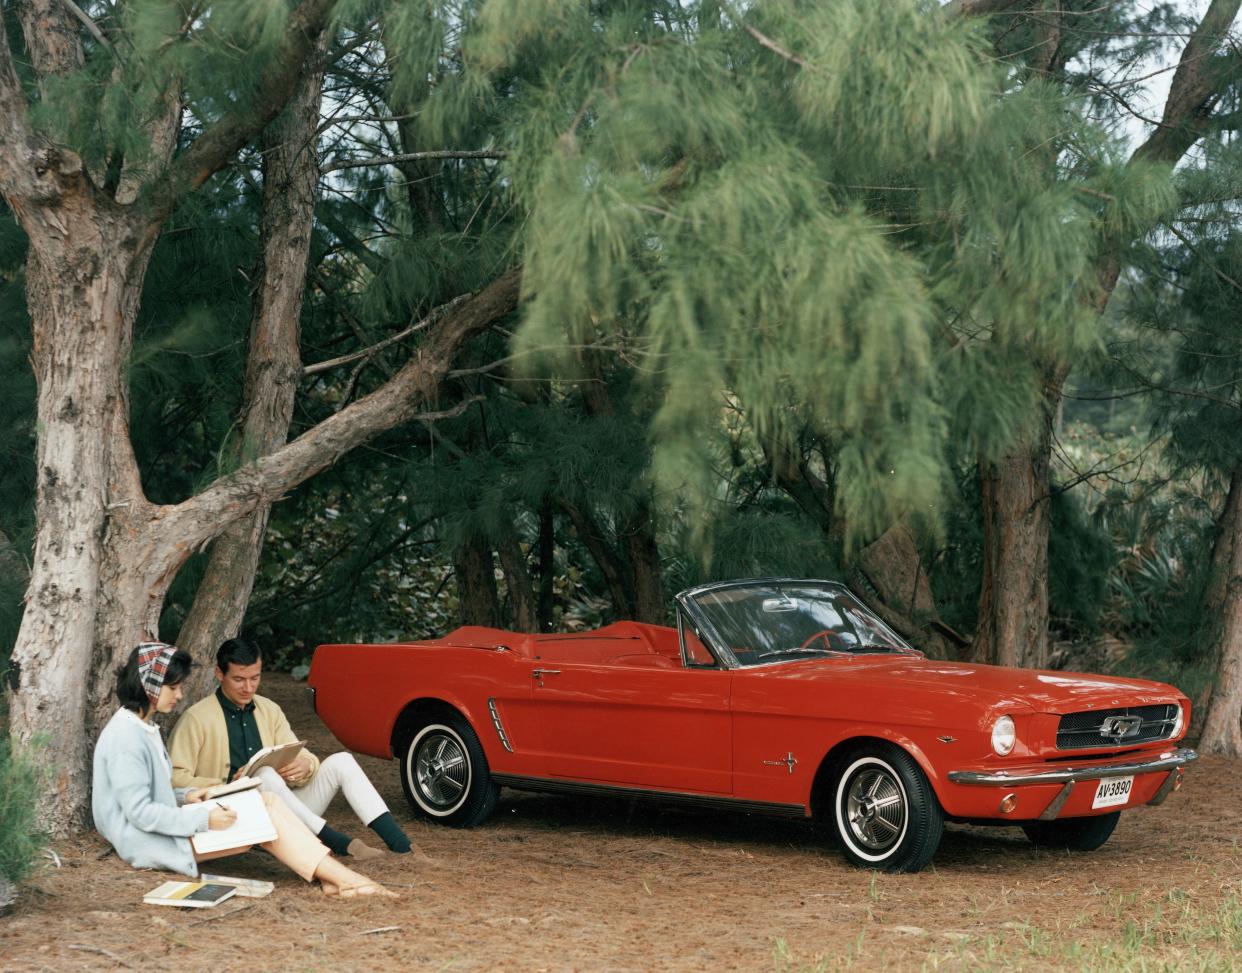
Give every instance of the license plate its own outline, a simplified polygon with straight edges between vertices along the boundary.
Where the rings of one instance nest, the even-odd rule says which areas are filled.
[[[1093,809],[1103,808],[1123,805],[1127,803],[1132,789],[1134,779],[1133,775],[1124,777],[1106,778],[1099,781],[1092,805]]]

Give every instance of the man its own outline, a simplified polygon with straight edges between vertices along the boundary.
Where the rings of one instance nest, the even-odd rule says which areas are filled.
[[[253,755],[262,748],[298,740],[279,705],[258,693],[262,668],[261,649],[252,639],[238,638],[225,641],[218,649],[215,675],[219,685],[215,693],[190,707],[177,722],[170,744],[174,787],[207,787],[233,779]],[[278,771],[266,766],[257,773],[262,789],[278,795],[321,841],[336,853],[366,859],[383,853],[328,826],[322,815],[337,792],[342,792],[356,815],[381,838],[392,852],[409,853],[410,843],[352,754],[336,753],[321,761],[303,748],[297,757]]]

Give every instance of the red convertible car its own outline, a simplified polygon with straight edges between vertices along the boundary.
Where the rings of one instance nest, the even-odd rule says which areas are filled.
[[[476,826],[493,811],[500,787],[650,798],[823,820],[833,827],[848,859],[861,866],[916,872],[932,858],[947,820],[1020,825],[1034,843],[1091,851],[1109,839],[1122,809],[1161,802],[1181,784],[1183,766],[1196,758],[1195,751],[1177,746],[1189,721],[1189,700],[1173,687],[1148,681],[929,660],[905,643],[843,586],[826,580],[760,579],[706,585],[682,592],[676,598],[676,628],[621,621],[590,632],[536,635],[464,626],[437,640],[394,644],[321,645],[316,650],[309,678],[318,714],[346,747],[398,762],[404,790],[416,813],[447,825]]]

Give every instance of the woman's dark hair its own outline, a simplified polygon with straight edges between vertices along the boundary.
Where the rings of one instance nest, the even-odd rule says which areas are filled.
[[[221,672],[227,674],[230,665],[248,666],[260,661],[262,657],[262,651],[256,640],[242,636],[224,641],[219,647],[216,658],[217,665]]]
[[[115,692],[122,707],[141,715],[151,708],[151,702],[141,681],[138,671],[139,648],[135,648],[131,653],[126,663],[116,670],[116,685]],[[184,681],[194,664],[188,652],[178,648],[169,662],[163,685],[174,686]]]

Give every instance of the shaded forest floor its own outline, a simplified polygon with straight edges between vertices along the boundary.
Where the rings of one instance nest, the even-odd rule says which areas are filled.
[[[362,759],[365,767],[417,844],[414,855],[384,858],[365,870],[402,894],[399,901],[336,902],[325,898],[259,851],[212,864],[216,873],[274,879],[277,891],[265,899],[233,899],[210,911],[143,907],[141,897],[164,877],[124,866],[95,835],[55,845],[63,867],[43,870],[25,887],[16,914],[0,921],[0,971],[139,969],[196,970],[662,971],[719,970],[771,971],[971,969],[1242,969],[1242,765],[1205,758],[1188,771],[1186,787],[1162,806],[1127,812],[1109,844],[1086,856],[1033,850],[1018,830],[950,827],[932,867],[917,875],[881,875],[849,868],[823,837],[798,822],[584,799],[503,793],[497,815],[480,830],[457,831],[416,823],[409,814],[392,762]],[[305,686],[283,675],[268,675],[263,684],[320,755],[340,748],[309,708]],[[327,815],[332,824],[355,835],[363,831],[340,800]]]

